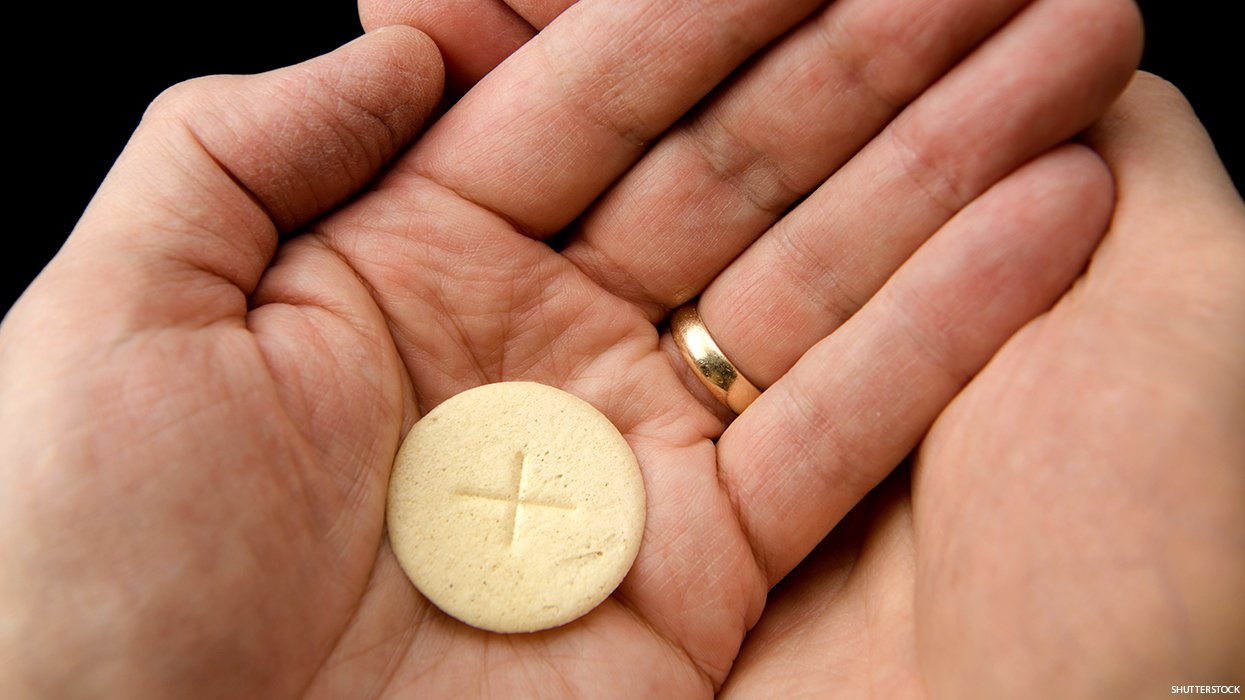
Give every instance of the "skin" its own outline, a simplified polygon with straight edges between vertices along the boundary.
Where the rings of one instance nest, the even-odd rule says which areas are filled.
[[[951,401],[1011,337],[1052,306],[1079,274],[1111,217],[1111,173],[1086,147],[1059,145],[1094,121],[1128,81],[1140,47],[1136,10],[1126,2],[1008,3],[752,3],[579,3],[515,52],[385,169],[422,127],[438,100],[443,66],[428,37],[402,26],[377,31],[313,63],[251,78],[213,78],[177,87],[155,103],[65,247],[0,327],[0,648],[6,659],[0,694],[303,696],[709,695],[725,684],[746,633],[760,619],[766,595],[914,447]],[[609,601],[570,626],[531,635],[489,635],[447,618],[418,595],[397,566],[383,533],[387,473],[402,436],[425,411],[466,388],[503,379],[547,382],[590,400],[618,426],[638,455],[648,492],[648,528],[634,569]],[[704,291],[703,311],[720,344],[768,392],[734,422],[698,386],[660,333],[667,312]],[[783,250],[801,251],[784,276],[769,274]]]
[[[749,636],[723,697],[1144,697],[1167,695],[1172,684],[1239,685],[1245,649],[1245,565],[1239,555],[1245,543],[1245,433],[1245,207],[1187,102],[1173,86],[1140,73],[1124,97],[1090,131],[1086,140],[1106,159],[1118,185],[1118,205],[1109,231],[1077,285],[1048,313],[1025,325],[939,417],[908,469],[894,473],[774,593],[763,620]]]

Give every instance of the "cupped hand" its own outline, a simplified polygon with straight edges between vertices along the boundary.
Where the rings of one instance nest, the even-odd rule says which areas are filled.
[[[1245,207],[1188,105],[1170,84],[1140,73],[1126,94],[1089,133],[1088,142],[1107,160],[1118,186],[1117,214],[1085,273],[1051,311],[1025,325],[939,417],[908,470],[897,472],[866,500],[778,590],[742,652],[723,697],[983,697],[1135,698],[1169,696],[1173,685],[1240,685],[1245,646],[1245,567],[1240,556],[1245,540],[1245,301]]]
[[[1129,3],[838,0],[736,3],[578,3],[494,70],[368,188],[356,195],[418,129],[436,101],[440,67],[427,39],[403,27],[374,33],[323,59],[268,75],[192,82],[157,100],[62,252],[5,319],[0,357],[0,462],[1,646],[36,690],[147,694],[381,696],[710,694],[725,681],[745,632],[759,619],[767,592],[913,446],[945,405],[1015,330],[1048,307],[1076,275],[1110,215],[1109,176],[1084,148],[1051,149],[1093,121],[1123,85],[1137,57],[1136,12]],[[500,380],[537,380],[585,397],[617,424],[639,457],[648,493],[648,528],[634,568],[613,597],[578,622],[540,634],[499,636],[466,627],[435,610],[409,585],[383,539],[387,473],[402,435],[425,411],[465,388]],[[700,311],[723,349],[767,393],[730,425],[658,333],[670,309],[700,294]]]

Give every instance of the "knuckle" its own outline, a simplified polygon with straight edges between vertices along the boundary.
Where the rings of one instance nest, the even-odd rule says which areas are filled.
[[[937,138],[926,133],[924,126],[917,119],[904,119],[901,115],[884,134],[889,138],[891,148],[901,164],[901,171],[916,190],[928,203],[942,211],[948,219],[976,195],[965,183],[966,178],[959,168],[957,160]]]
[[[749,133],[727,122],[710,110],[691,123],[688,132],[692,146],[714,180],[728,185],[739,199],[758,211],[777,218],[784,212],[789,204],[799,198],[805,191],[779,161],[766,152],[762,146],[757,145]]]
[[[846,493],[864,495],[876,482],[874,462],[863,448],[863,444],[844,430],[842,423],[833,420],[834,412],[824,404],[824,398],[809,391],[805,388],[793,386],[788,395],[791,399],[784,408],[792,425],[800,426],[804,429],[791,432],[792,449],[798,463],[818,488],[830,493]]]

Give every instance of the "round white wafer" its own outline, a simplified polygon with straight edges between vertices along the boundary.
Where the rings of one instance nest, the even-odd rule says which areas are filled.
[[[498,632],[528,632],[559,626],[584,615],[609,596],[630,569],[640,545],[645,520],[645,494],[638,464],[626,441],[607,418],[586,402],[561,390],[531,382],[505,382],[477,387],[450,398],[416,422],[398,452],[390,482],[387,515],[389,538],[399,563],[420,592],[444,612],[475,627]]]

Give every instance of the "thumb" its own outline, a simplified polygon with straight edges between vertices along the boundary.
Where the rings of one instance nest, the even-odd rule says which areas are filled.
[[[1165,357],[1166,364],[1189,371],[1188,382],[1198,381],[1212,394],[1225,377],[1240,376],[1245,337],[1245,205],[1215,151],[1213,143],[1187,101],[1173,85],[1152,75],[1139,72],[1124,95],[1086,135],[1087,142],[1102,155],[1117,181],[1117,205],[1112,224],[1094,256],[1082,289],[1081,308],[1092,308],[1122,333],[1128,328],[1138,346]]]
[[[1213,269],[1234,258],[1223,255],[1224,245],[1237,252],[1245,252],[1245,206],[1216,152],[1214,145],[1186,99],[1172,84],[1151,74],[1138,72],[1126,92],[1086,135],[1086,142],[1103,157],[1116,179],[1118,194],[1117,209],[1112,229],[1095,259],[1096,266],[1118,269],[1121,277],[1138,277],[1140,272],[1155,273],[1161,280],[1172,274],[1174,261],[1188,264],[1191,278],[1201,278],[1205,271],[1199,264],[1208,262]]]
[[[175,85],[153,102],[64,247],[13,311],[38,298],[77,318],[125,313],[127,332],[146,326],[209,322],[245,313],[247,299],[273,255],[280,234],[291,232],[344,201],[371,180],[419,131],[441,97],[442,69],[439,51],[430,38],[415,29],[394,26],[367,34],[328,54],[297,65],[254,76],[210,76]]]

